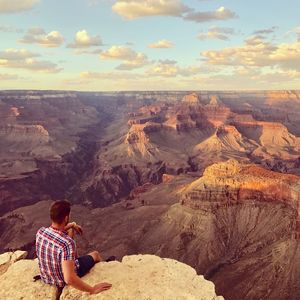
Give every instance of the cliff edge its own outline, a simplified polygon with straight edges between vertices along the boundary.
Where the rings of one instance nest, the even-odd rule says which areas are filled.
[[[125,256],[121,262],[98,263],[84,278],[86,282],[92,285],[102,281],[106,281],[112,283],[113,287],[109,290],[100,294],[91,296],[67,286],[59,298],[64,300],[71,299],[111,299],[128,300],[132,299],[147,300],[172,300],[176,299],[201,300],[221,300],[225,298],[216,296],[214,284],[197,275],[195,270],[191,267],[175,260],[161,258],[151,255],[135,255],[131,256]],[[2,262],[3,270],[5,263],[8,268],[0,277],[1,284],[0,291],[0,298],[8,300],[29,300],[33,299],[54,300],[58,297],[56,288],[44,284],[40,281],[34,282],[32,278],[39,273],[37,260],[28,260],[22,259],[14,263],[9,257],[16,257],[11,253],[0,254],[0,262]]]

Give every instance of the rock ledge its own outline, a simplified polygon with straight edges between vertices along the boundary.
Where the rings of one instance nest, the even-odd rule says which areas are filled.
[[[222,300],[225,298],[216,296],[214,284],[212,282],[205,280],[203,276],[198,276],[193,268],[189,266],[172,259],[164,259],[151,255],[135,255],[131,256],[125,256],[121,262],[98,263],[83,279],[91,285],[104,281],[112,283],[113,287],[108,291],[92,296],[87,293],[81,292],[71,287],[65,287],[60,299],[64,300],[71,299],[81,300],[86,299],[108,299],[129,300],[133,299],[146,300]],[[1,299],[12,300],[31,300],[48,299],[55,300],[57,296],[57,292],[56,288],[43,284],[41,281],[33,282],[32,277],[38,274],[38,269],[37,260],[21,260],[11,265],[5,273],[0,276],[1,286],[0,291]],[[7,254],[1,254],[0,257]]]

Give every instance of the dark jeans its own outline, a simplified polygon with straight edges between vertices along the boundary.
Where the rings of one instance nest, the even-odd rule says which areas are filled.
[[[95,262],[92,256],[90,255],[85,255],[83,256],[82,256],[77,259],[79,264],[79,269],[78,267],[77,273],[79,277],[82,277],[87,274],[90,270],[95,264]]]

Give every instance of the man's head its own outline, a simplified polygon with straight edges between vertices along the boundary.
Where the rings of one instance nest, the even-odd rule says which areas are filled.
[[[53,222],[59,224],[66,224],[69,222],[69,218],[71,207],[71,205],[69,201],[63,200],[58,200],[53,203],[50,208],[50,217],[52,221]]]

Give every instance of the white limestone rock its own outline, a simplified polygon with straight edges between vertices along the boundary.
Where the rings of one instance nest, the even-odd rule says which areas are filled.
[[[20,261],[13,263],[4,274],[0,276],[0,299],[11,300],[55,300],[57,296],[57,289],[53,286],[47,285],[43,283],[40,280],[35,282],[33,281],[33,277],[39,274],[38,264],[37,260],[20,260]]]
[[[119,300],[192,300],[222,300],[224,297],[218,297],[215,293],[215,288],[212,282],[205,280],[203,276],[198,276],[193,268],[189,266],[172,259],[162,259],[156,256],[150,255],[137,255],[133,256],[127,256],[123,258],[122,263],[118,262],[100,263],[93,268],[90,273],[85,276],[83,280],[91,285],[101,282],[111,282],[113,287],[109,290],[96,295],[91,296],[87,293],[81,292],[71,287],[66,287],[60,299],[65,300],[71,300],[97,299],[106,300],[110,299]]]
[[[10,265],[11,265],[17,261],[22,259],[26,258],[28,253],[25,251],[18,251],[20,250],[13,252],[7,252],[0,255],[0,276],[6,272]]]

